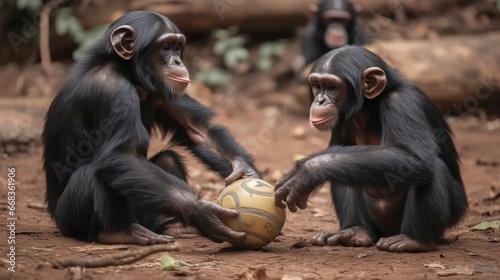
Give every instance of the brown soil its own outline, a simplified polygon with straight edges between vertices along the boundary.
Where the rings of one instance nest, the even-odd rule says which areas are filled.
[[[1,265],[0,279],[189,279],[237,279],[241,272],[251,267],[264,268],[271,279],[280,279],[287,274],[288,279],[377,278],[392,279],[435,279],[446,270],[425,266],[432,263],[442,264],[453,279],[495,279],[500,277],[500,231],[469,231],[470,226],[487,219],[500,219],[500,130],[487,130],[485,124],[471,118],[450,120],[456,136],[457,147],[462,159],[462,170],[470,205],[469,214],[459,226],[445,234],[449,244],[440,246],[438,251],[412,254],[406,253],[399,254],[383,252],[373,248],[325,247],[312,246],[309,241],[312,235],[321,230],[335,231],[339,226],[330,201],[328,188],[324,188],[312,196],[307,209],[294,214],[290,213],[281,235],[263,251],[233,251],[228,244],[215,244],[202,237],[177,240],[181,247],[180,251],[169,253],[172,257],[193,264],[170,271],[162,271],[159,264],[160,252],[130,265],[91,269],[55,269],[42,266],[48,261],[69,257],[81,257],[90,258],[137,248],[140,246],[123,246],[129,249],[85,243],[61,236],[43,207],[45,186],[41,162],[42,149],[36,146],[29,153],[10,157],[6,156],[0,160],[0,182],[2,186],[0,196],[0,220],[6,225],[7,211],[7,200],[6,187],[7,167],[15,166],[17,183],[16,264],[15,273],[7,272],[9,266],[6,256],[8,230],[3,225],[1,232]],[[305,117],[293,116],[274,107],[259,108],[250,100],[245,106],[245,110],[229,110],[219,107],[214,108],[219,112],[218,122],[228,126],[243,145],[255,155],[258,168],[265,173],[265,179],[271,182],[292,166],[295,156],[311,153],[325,147],[329,136],[313,131],[309,126]],[[203,189],[205,199],[215,200],[223,186],[223,180],[205,169],[194,160],[190,159],[190,183],[195,187]],[[151,153],[160,150],[163,144],[156,138],[151,147]],[[294,136],[294,131],[300,125],[305,131],[305,137]],[[459,273],[474,274],[466,276]]]

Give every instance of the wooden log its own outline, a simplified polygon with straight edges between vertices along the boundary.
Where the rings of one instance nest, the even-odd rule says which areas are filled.
[[[308,19],[308,8],[311,3],[315,4],[316,0],[277,0],[271,1],[263,0],[146,0],[116,0],[111,2],[112,6],[104,1],[98,1],[92,6],[86,7],[86,9],[79,9],[75,6],[74,12],[84,27],[89,28],[102,24],[111,22],[128,11],[139,10],[148,10],[168,16],[183,32],[190,34],[203,33],[215,28],[226,28],[237,24],[242,32],[271,32],[292,31],[297,27],[304,25]]]
[[[383,14],[387,15],[391,14],[396,15],[400,13],[408,13],[416,16],[427,15],[425,16],[434,15],[439,15],[447,9],[464,1],[458,0],[431,0],[427,1],[405,0],[350,0],[355,6],[361,16],[372,16],[375,14]],[[485,0],[471,0],[468,2],[485,2]]]
[[[417,85],[435,102],[444,110],[451,110],[455,113],[472,112],[480,106],[491,107],[496,107],[497,112],[500,99],[500,53],[498,47],[500,43],[500,31],[472,36],[453,36],[432,40],[376,42],[366,47],[372,51],[378,54],[392,66],[398,68],[405,77]]]

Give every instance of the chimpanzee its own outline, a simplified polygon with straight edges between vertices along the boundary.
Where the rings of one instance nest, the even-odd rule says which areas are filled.
[[[198,196],[187,184],[185,167],[179,155],[170,149],[162,151],[148,160],[147,154],[151,131],[155,127],[165,135],[171,135],[172,143],[187,148],[204,163],[226,178],[226,182],[230,183],[242,177],[260,177],[254,166],[252,157],[237,143],[226,128],[212,123],[213,111],[186,95],[185,89],[191,80],[181,58],[186,38],[168,18],[152,12],[138,11],[126,14],[114,22],[103,36],[76,65],[70,77],[52,103],[47,114],[43,133],[44,153],[44,166],[47,186],[46,197],[49,212],[63,235],[89,241],[108,243],[152,244],[170,242],[173,237],[163,234],[166,225],[172,218],[195,228],[202,235],[216,242],[238,243],[245,237],[244,233],[232,231],[222,223],[221,218],[237,216],[237,212],[223,208],[211,202],[200,200]]]
[[[395,252],[434,250],[442,240],[443,231],[459,222],[469,208],[459,168],[459,161],[449,127],[436,105],[415,86],[408,82],[394,69],[388,66],[380,57],[360,46],[346,46],[326,53],[314,64],[308,79],[315,97],[310,109],[310,122],[316,129],[324,131],[331,130],[331,141],[325,150],[309,156],[297,162],[294,168],[277,182],[275,196],[277,205],[283,208],[287,206],[293,212],[306,208],[309,195],[319,186],[328,181],[331,185],[331,192],[341,229],[334,233],[319,233],[313,237],[313,244],[318,245],[369,246],[375,241],[378,249]]]
[[[367,44],[370,40],[368,36],[356,25],[356,11],[352,4],[347,0],[322,0],[319,5],[312,5],[311,10],[315,15],[314,19],[305,28],[302,40],[302,50],[303,60],[302,67],[306,67],[313,62],[329,51],[347,45],[362,45]]]

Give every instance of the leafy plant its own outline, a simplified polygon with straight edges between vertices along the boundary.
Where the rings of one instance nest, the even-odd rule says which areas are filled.
[[[197,73],[195,77],[196,80],[201,82],[209,86],[217,86],[226,85],[230,84],[232,78],[230,72],[219,68],[212,68],[210,69],[204,70]]]
[[[257,66],[261,71],[265,71],[269,70],[272,66],[274,59],[282,55],[286,47],[288,40],[284,39],[280,39],[275,41],[263,43],[259,48],[259,58]]]
[[[216,56],[221,57],[225,68],[231,70],[235,70],[239,63],[247,61],[249,57],[249,52],[244,46],[245,40],[242,36],[232,35],[230,31],[221,29],[216,29],[212,31],[212,36],[215,40],[212,51]],[[209,86],[228,86],[231,82],[232,76],[231,71],[225,70],[221,68],[215,67],[208,69],[202,70],[196,74],[195,79]]]
[[[232,36],[228,30],[217,29],[213,31],[213,37],[217,40],[213,48],[213,52],[217,55],[222,56],[225,66],[230,69],[234,69],[239,63],[245,61],[249,58],[249,54],[248,50],[244,47],[245,39],[241,36]]]
[[[166,254],[161,257],[161,268],[164,270],[172,270],[178,268],[176,267],[185,266],[193,266],[190,264],[174,258],[167,254]]]
[[[77,18],[72,15],[71,8],[61,8],[56,16],[55,22],[56,32],[60,35],[70,34],[75,42],[79,44],[77,49],[73,53],[73,58],[77,59],[82,57],[86,49],[93,45],[106,31],[109,25],[101,25],[94,28],[88,31],[84,30]]]

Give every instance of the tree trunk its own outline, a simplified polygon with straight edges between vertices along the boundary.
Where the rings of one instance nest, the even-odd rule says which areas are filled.
[[[442,38],[435,40],[376,42],[366,47],[379,55],[391,65],[399,69],[403,76],[417,85],[435,102],[443,109],[450,109],[455,113],[470,112],[476,110],[480,103],[486,107],[496,107],[497,111],[500,98],[500,54],[498,50],[500,43],[500,32],[469,36],[457,36]]]

